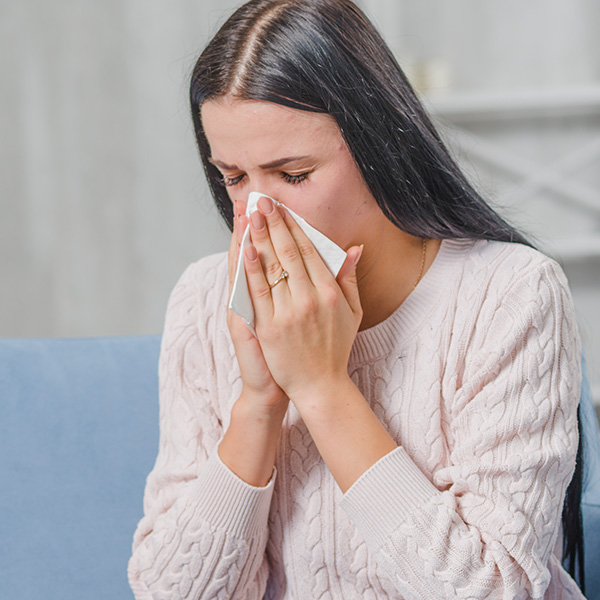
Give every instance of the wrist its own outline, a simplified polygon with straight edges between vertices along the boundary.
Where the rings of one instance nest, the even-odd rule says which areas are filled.
[[[303,390],[302,394],[291,398],[298,410],[303,421],[307,427],[315,444],[344,494],[356,480],[377,461],[397,447],[397,444],[377,417],[369,404],[351,378],[348,376]]]
[[[283,394],[276,398],[264,396],[243,390],[232,409],[232,419],[235,413],[237,417],[245,419],[250,419],[264,424],[279,423],[283,420],[289,404],[289,399]]]
[[[279,406],[277,410],[271,407],[266,409],[253,403],[251,398],[247,398],[242,395],[232,407],[230,423],[218,449],[220,459],[231,471],[248,484],[259,487],[265,486],[271,478],[275,461],[278,440],[287,404],[283,407]]]
[[[326,419],[330,414],[335,414],[339,409],[341,405],[347,405],[351,398],[363,397],[355,384],[346,372],[338,377],[332,377],[320,381],[316,381],[293,394],[290,399],[297,409],[303,418],[321,416]]]

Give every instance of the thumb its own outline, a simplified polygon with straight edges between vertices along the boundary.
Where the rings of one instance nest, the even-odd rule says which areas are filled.
[[[364,243],[359,246],[354,246],[347,252],[347,257],[338,274],[337,281],[343,293],[353,312],[357,314],[361,312],[361,307],[356,274],[356,266],[361,257],[364,247]]]

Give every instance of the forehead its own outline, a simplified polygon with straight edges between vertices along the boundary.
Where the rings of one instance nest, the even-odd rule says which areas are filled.
[[[213,156],[221,151],[226,152],[236,149],[240,149],[240,145],[273,152],[293,148],[297,150],[299,145],[307,149],[332,146],[338,146],[342,141],[341,133],[335,121],[330,115],[299,110],[264,101],[244,100],[228,97],[224,97],[210,100],[204,103],[201,110],[203,127],[212,150]]]

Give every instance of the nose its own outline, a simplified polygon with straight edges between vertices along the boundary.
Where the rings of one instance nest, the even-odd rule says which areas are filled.
[[[281,191],[280,186],[273,182],[272,178],[270,178],[263,176],[256,176],[252,177],[249,177],[247,183],[245,191],[247,195],[243,200],[247,202],[248,196],[251,192],[256,192],[262,195],[268,196],[280,202],[285,203],[283,198],[281,198]]]

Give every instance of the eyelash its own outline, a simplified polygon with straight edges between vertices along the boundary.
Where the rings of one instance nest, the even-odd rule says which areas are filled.
[[[226,187],[228,187],[236,185],[242,180],[243,176],[243,175],[233,178],[228,177],[224,175],[222,175],[221,180],[222,184]]]
[[[298,175],[291,175],[282,171],[281,176],[288,184],[297,185],[301,183],[306,180],[309,174],[308,172],[303,173]],[[235,186],[241,182],[245,175],[240,175],[236,177],[232,178],[223,175],[221,180],[223,185],[227,187]]]

